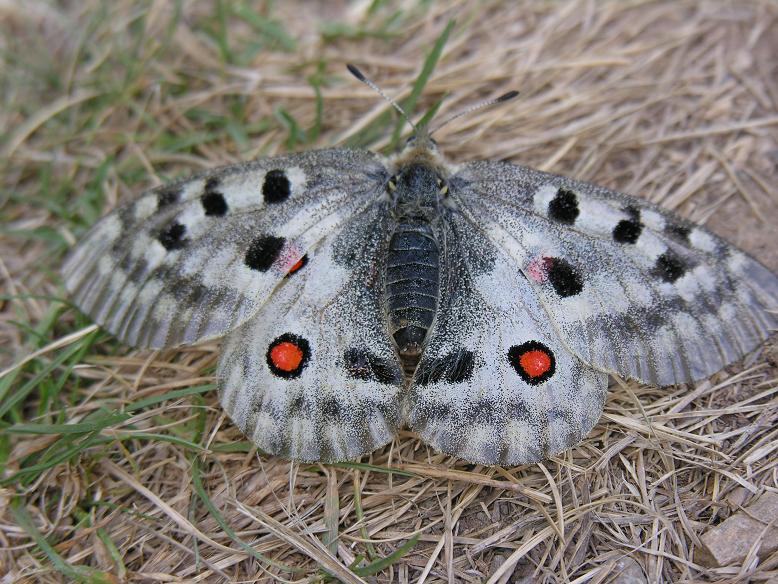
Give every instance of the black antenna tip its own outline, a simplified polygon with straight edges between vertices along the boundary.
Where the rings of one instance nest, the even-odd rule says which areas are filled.
[[[514,90],[506,93],[499,97],[495,100],[495,103],[501,103],[512,99],[518,96],[519,95],[519,91]]]
[[[359,80],[363,82],[366,82],[366,78],[363,74],[355,65],[351,64],[346,64],[347,68],[351,74]]]

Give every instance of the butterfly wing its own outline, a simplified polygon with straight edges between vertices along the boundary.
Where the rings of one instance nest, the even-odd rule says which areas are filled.
[[[377,204],[348,222],[341,231],[328,237],[312,249],[305,267],[287,277],[256,315],[227,337],[218,369],[221,402],[238,427],[266,452],[303,461],[336,461],[353,459],[389,442],[400,423],[399,393],[403,382],[400,364],[386,332],[382,301],[388,211],[385,204]]]
[[[256,313],[281,280],[319,240],[383,193],[384,166],[379,156],[367,152],[333,149],[265,159],[223,168],[153,190],[102,218],[72,252],[63,268],[65,285],[79,308],[120,339],[133,346],[161,348],[217,337],[236,327]]]
[[[550,323],[538,296],[524,278],[514,260],[460,213],[446,211],[437,238],[444,241],[438,311],[423,354],[404,403],[407,424],[436,449],[481,464],[520,464],[534,462],[566,449],[583,439],[600,418],[607,389],[607,374],[588,367],[568,350]]]
[[[466,163],[451,180],[451,204],[513,260],[560,339],[583,361],[595,368],[663,386],[705,378],[759,345],[778,324],[778,317],[767,310],[778,306],[778,278],[758,262],[705,230],[649,203],[601,187],[509,164],[494,162]]]

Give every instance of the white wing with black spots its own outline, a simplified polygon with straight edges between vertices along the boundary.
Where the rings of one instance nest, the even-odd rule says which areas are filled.
[[[755,260],[703,229],[649,203],[593,185],[505,163],[479,162],[464,165],[451,179],[451,205],[456,207],[521,269],[561,340],[587,365],[660,386],[703,379],[756,347],[778,326],[778,318],[768,310],[777,308],[778,278]]]
[[[434,448],[476,463],[513,465],[535,462],[566,449],[582,440],[600,418],[607,389],[607,374],[590,368],[568,350],[558,337],[534,291],[512,259],[457,212],[448,213],[439,239],[447,242],[441,263],[444,276],[436,319],[404,404],[408,425]]]
[[[78,307],[119,338],[134,346],[161,348],[220,336],[246,321],[261,307],[276,286],[316,243],[382,195],[385,170],[380,157],[365,151],[327,150],[272,158],[221,168],[152,191],[101,219],[70,255],[63,269],[66,287]]]
[[[339,232],[329,236],[310,251],[306,265],[288,277],[256,315],[228,337],[218,369],[221,402],[234,422],[265,452],[305,461],[335,461],[355,458],[389,442],[401,423],[399,396],[403,385],[403,376],[399,360],[387,333],[381,300],[384,283],[382,269],[387,243],[385,235],[389,216],[384,203],[349,221]]]

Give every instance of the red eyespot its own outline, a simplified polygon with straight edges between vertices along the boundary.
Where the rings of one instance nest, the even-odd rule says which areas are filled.
[[[552,365],[550,355],[544,351],[538,350],[532,350],[522,354],[519,359],[519,363],[522,368],[529,376],[534,378],[539,377],[549,371]]]
[[[525,382],[531,385],[537,385],[547,380],[553,376],[555,371],[555,360],[553,352],[545,345],[537,341],[529,341],[517,346],[512,346],[508,352],[508,361],[514,369]]]
[[[279,377],[288,379],[299,377],[306,364],[310,354],[310,346],[304,338],[287,333],[275,339],[270,345],[267,352],[267,363],[272,373]]]
[[[271,347],[270,357],[272,362],[277,368],[287,372],[293,371],[299,367],[303,359],[304,355],[301,349],[292,343],[288,342],[284,342]]]

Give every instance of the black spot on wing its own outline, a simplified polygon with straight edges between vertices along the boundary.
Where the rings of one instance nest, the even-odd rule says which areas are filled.
[[[181,249],[187,244],[186,233],[186,227],[182,224],[174,221],[160,232],[158,236],[158,241],[162,244],[165,249],[169,251]]]
[[[347,373],[353,378],[368,381],[374,381],[384,384],[399,384],[401,381],[401,374],[399,367],[395,366],[389,361],[371,353],[363,349],[354,348],[350,348],[345,351],[344,356],[345,365]]]
[[[617,224],[612,233],[614,241],[618,243],[623,243],[634,244],[638,239],[642,231],[642,224],[629,220],[622,220]]]
[[[328,396],[321,399],[318,404],[319,413],[324,420],[328,422],[337,422],[343,419],[345,414],[341,401],[336,396]]]
[[[416,373],[414,379],[415,385],[424,386],[444,380],[449,383],[456,384],[465,382],[472,378],[475,367],[475,361],[474,354],[470,351],[463,348],[448,354],[441,358],[422,361]]]
[[[227,213],[228,207],[224,196],[218,192],[211,192],[203,195],[201,200],[205,215],[208,216],[216,216],[218,217],[223,216]]]
[[[691,231],[690,227],[675,223],[667,223],[664,230],[666,234],[674,240],[689,245],[689,238]]]
[[[642,232],[643,226],[640,220],[640,213],[638,209],[634,207],[628,207],[625,211],[630,215],[630,219],[621,220],[613,230],[612,235],[615,242],[620,243],[632,244],[636,243]]]
[[[222,193],[218,189],[220,180],[216,177],[211,177],[206,181],[204,194],[201,198],[201,202],[206,216],[224,216],[228,210],[228,206]]]
[[[212,291],[195,278],[182,278],[176,285],[171,287],[173,296],[178,301],[187,303],[189,305],[198,305],[210,295],[213,295]]]
[[[250,268],[262,272],[268,271],[279,256],[285,243],[285,239],[281,237],[263,235],[253,239],[245,255],[245,264]]]
[[[158,210],[162,209],[178,202],[182,192],[182,188],[178,186],[165,186],[167,187],[162,187],[156,192],[157,196],[157,206]]]
[[[267,172],[263,182],[262,190],[265,201],[270,204],[275,204],[283,202],[288,199],[291,193],[291,184],[284,170],[274,169]]]
[[[548,214],[550,218],[558,222],[573,225],[580,212],[576,195],[571,191],[561,188],[559,188],[555,196],[548,204]]]
[[[562,258],[549,258],[548,267],[548,279],[557,294],[561,297],[567,297],[579,294],[583,288],[583,281],[581,276],[571,264]]]
[[[670,250],[668,250],[657,258],[653,272],[657,276],[666,282],[672,283],[682,277],[686,272],[686,266],[682,259]]]

